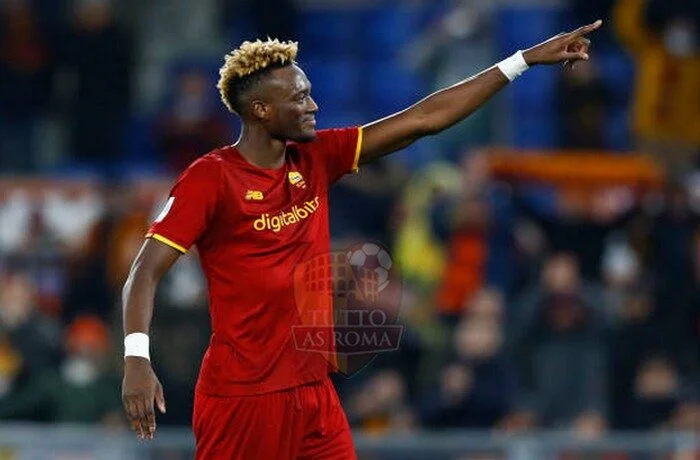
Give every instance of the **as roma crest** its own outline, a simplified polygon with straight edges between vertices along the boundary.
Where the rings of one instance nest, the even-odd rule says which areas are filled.
[[[290,171],[288,174],[288,179],[290,183],[291,184],[299,188],[306,188],[306,185],[303,176],[297,171]]]

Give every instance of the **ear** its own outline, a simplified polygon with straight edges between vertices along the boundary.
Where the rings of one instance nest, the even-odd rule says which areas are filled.
[[[270,106],[262,101],[258,100],[253,100],[251,103],[251,112],[254,117],[260,119],[265,119],[269,118],[270,114]]]

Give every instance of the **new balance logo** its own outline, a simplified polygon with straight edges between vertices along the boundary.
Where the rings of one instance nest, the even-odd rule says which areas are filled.
[[[246,192],[245,199],[247,200],[262,201],[264,197],[262,192],[260,191],[253,190],[249,190]]]

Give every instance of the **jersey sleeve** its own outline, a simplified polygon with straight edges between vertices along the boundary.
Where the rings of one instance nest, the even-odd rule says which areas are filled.
[[[183,253],[187,252],[205,232],[215,212],[219,194],[221,169],[218,162],[203,159],[195,162],[180,176],[172,190],[165,205],[148,230],[146,237],[155,239]]]
[[[358,165],[362,144],[362,127],[321,130],[317,132],[317,145],[320,150],[318,155],[324,163],[326,175],[330,184],[334,183],[345,174],[358,171]]]

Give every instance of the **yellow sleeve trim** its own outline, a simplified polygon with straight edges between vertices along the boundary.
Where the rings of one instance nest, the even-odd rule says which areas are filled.
[[[355,155],[351,171],[355,173],[359,171],[359,161],[362,148],[363,136],[363,128],[358,126],[358,135],[356,148]]]
[[[148,238],[152,238],[165,244],[183,253],[187,253],[187,249],[170,240],[166,238],[161,235],[154,233],[150,233],[145,236]]]

